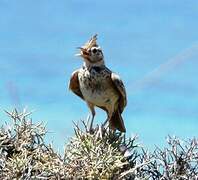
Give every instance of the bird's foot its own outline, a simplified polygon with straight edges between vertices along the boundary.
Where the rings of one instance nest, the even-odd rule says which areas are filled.
[[[91,134],[95,134],[94,133],[96,129],[92,127],[94,126],[93,125],[92,121],[91,121],[88,132]]]
[[[94,134],[95,130],[94,128],[90,127],[88,131],[88,133],[93,134]]]

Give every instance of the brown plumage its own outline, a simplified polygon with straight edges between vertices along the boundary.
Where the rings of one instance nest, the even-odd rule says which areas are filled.
[[[106,112],[108,116],[107,121],[109,121],[109,127],[114,130],[117,129],[122,132],[126,131],[123,120],[121,115],[127,103],[126,94],[125,88],[123,83],[119,76],[111,71],[105,66],[104,61],[104,57],[102,51],[98,46],[96,42],[96,36],[93,36],[90,41],[80,48],[81,50],[80,56],[83,57],[84,63],[83,67],[73,72],[70,80],[69,87],[74,93],[86,102],[92,113],[92,117],[91,126],[92,128],[93,120],[95,115],[95,111],[94,106],[98,107],[102,109]]]

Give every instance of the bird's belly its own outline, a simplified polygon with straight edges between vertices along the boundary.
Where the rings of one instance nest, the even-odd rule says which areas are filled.
[[[108,92],[93,93],[89,91],[83,91],[83,95],[87,101],[98,106],[105,106],[112,103],[114,104],[114,102],[115,102],[117,98],[116,95],[111,92],[106,91]]]
[[[90,87],[90,83],[83,83],[83,85],[81,87],[81,91],[85,100],[97,106],[103,106],[105,107],[110,105],[111,104],[113,105],[117,101],[119,97],[118,94],[113,87],[111,87],[108,83],[104,82],[98,82],[100,83],[91,84],[91,86]]]

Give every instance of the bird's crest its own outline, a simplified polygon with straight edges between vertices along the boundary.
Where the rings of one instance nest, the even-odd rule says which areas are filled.
[[[87,50],[92,48],[93,47],[98,47],[97,42],[97,34],[93,35],[95,36],[92,36],[90,40],[86,43],[84,44],[86,45],[82,46],[82,48]]]
[[[86,58],[89,54],[88,50],[89,51],[92,47],[99,47],[97,43],[97,34],[95,34],[95,35],[91,37],[89,41],[84,44],[83,46],[77,48],[80,49],[80,53],[75,55],[76,56],[80,56]]]

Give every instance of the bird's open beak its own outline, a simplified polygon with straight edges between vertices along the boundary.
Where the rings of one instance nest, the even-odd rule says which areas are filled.
[[[89,56],[89,54],[85,48],[81,47],[77,47],[77,49],[80,49],[80,53],[76,54],[75,55],[75,56],[79,56],[85,58],[88,56]]]

